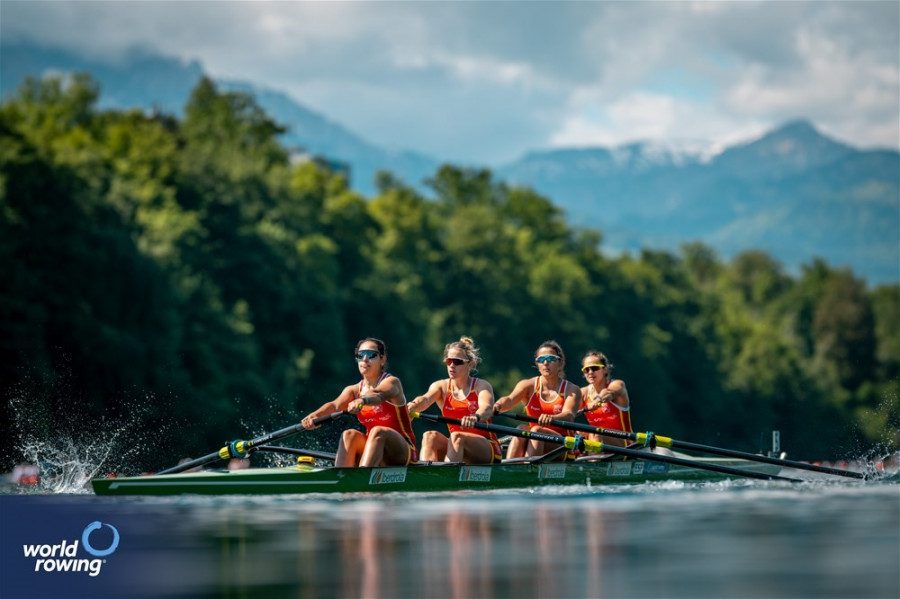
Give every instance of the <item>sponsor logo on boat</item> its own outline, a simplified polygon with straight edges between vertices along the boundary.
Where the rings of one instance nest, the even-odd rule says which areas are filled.
[[[669,469],[669,463],[663,463],[655,462],[653,463],[645,463],[645,472],[649,474],[664,474],[668,473]]]
[[[406,468],[376,468],[371,471],[369,483],[371,485],[390,484],[401,483],[405,482],[407,470]]]
[[[83,531],[80,540],[62,540],[57,544],[31,544],[23,545],[23,551],[24,557],[34,559],[34,572],[61,572],[84,573],[92,577],[99,575],[103,565],[107,560],[101,558],[111,555],[117,549],[120,538],[118,530],[112,525],[96,521],[87,525]],[[112,535],[107,547],[98,548],[91,544],[91,537],[93,532],[107,526]],[[78,557],[87,553],[95,558]],[[100,543],[99,539],[95,539],[94,543]]]
[[[608,476],[630,476],[632,473],[632,462],[610,462],[608,470]]]
[[[644,471],[645,467],[645,463],[643,462],[637,462],[633,464],[632,473],[636,475],[642,474]]]
[[[462,466],[460,472],[459,482],[489,482],[491,479],[491,468],[483,466]]]
[[[566,474],[566,464],[544,464],[540,466],[539,475],[539,479],[564,479]]]

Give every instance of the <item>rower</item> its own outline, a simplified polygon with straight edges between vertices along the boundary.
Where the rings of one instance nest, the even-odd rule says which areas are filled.
[[[581,370],[588,384],[582,391],[582,409],[589,424],[595,427],[629,433],[633,432],[631,422],[629,397],[624,381],[610,378],[612,366],[604,353],[592,349],[583,356]],[[593,441],[600,441],[606,446],[626,446],[625,439],[592,433],[586,437]]]
[[[343,432],[335,460],[336,467],[404,466],[417,461],[416,440],[406,407],[406,400],[400,380],[386,371],[387,356],[384,341],[369,337],[358,342],[354,354],[362,378],[358,383],[345,387],[337,398],[325,404],[302,419],[301,424],[308,430],[319,427],[314,421],[318,418],[344,410],[357,416],[361,424],[367,428],[365,433],[350,428]]]
[[[525,411],[530,416],[538,418],[538,424],[521,426],[520,428],[542,433],[564,436],[568,434],[565,429],[550,424],[551,420],[573,421],[577,410],[581,402],[581,390],[578,385],[565,379],[565,355],[558,342],[550,340],[541,344],[535,353],[534,363],[540,374],[535,377],[524,379],[518,382],[510,394],[501,398],[494,404],[493,413],[508,411],[520,403],[525,403]],[[541,456],[554,449],[556,445],[540,441],[516,437],[511,441],[506,455],[506,459]]]
[[[421,461],[442,462],[460,462],[470,464],[487,464],[501,461],[502,449],[495,433],[472,427],[477,422],[487,422],[494,400],[493,387],[485,380],[472,376],[480,360],[479,351],[470,337],[464,336],[458,340],[445,345],[443,356],[447,368],[448,378],[433,382],[425,393],[417,397],[408,404],[409,412],[420,412],[437,402],[444,417],[460,420],[460,424],[448,424],[449,437],[437,431],[427,431],[422,435]]]

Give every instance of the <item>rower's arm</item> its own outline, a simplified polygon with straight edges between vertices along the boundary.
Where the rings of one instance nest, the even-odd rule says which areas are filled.
[[[317,418],[331,414],[341,410],[345,409],[347,405],[355,399],[355,385],[346,386],[337,398],[324,404],[319,408],[306,416],[301,420],[301,424],[307,429],[319,428],[312,423]]]
[[[571,391],[566,395],[562,411],[554,417],[555,419],[569,421],[574,421],[577,412],[580,407],[582,399],[582,393],[580,388],[576,385],[569,384]]]
[[[526,393],[533,387],[533,379],[525,379],[516,384],[513,391],[509,395],[499,398],[494,404],[492,414],[508,411],[526,397]]]
[[[489,419],[493,412],[494,400],[494,394],[491,385],[485,381],[479,381],[479,383],[484,385],[478,392],[478,409],[475,415],[479,422]]]
[[[629,399],[626,387],[624,381],[618,379],[611,381],[607,388],[610,392],[609,400],[612,401],[621,407],[629,407]]]
[[[414,411],[419,412],[423,411],[437,401],[441,396],[443,392],[443,388],[442,381],[434,381],[424,395],[418,396],[407,404],[407,408],[410,412]]]
[[[352,403],[348,408],[351,412],[356,411],[364,405],[374,405],[397,398],[403,397],[403,391],[399,379],[395,376],[391,376],[380,382],[377,386],[370,390],[364,395],[357,398],[360,404]]]

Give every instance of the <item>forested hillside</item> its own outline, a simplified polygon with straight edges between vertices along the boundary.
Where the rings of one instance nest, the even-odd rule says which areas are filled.
[[[99,88],[88,76],[66,80],[29,81],[0,108],[0,374],[4,396],[4,468],[17,458],[17,444],[25,435],[49,440],[74,428],[128,422],[134,435],[159,444],[134,459],[146,470],[169,466],[181,455],[207,453],[231,437],[288,426],[357,378],[351,350],[358,339],[371,335],[386,340],[391,370],[401,378],[410,399],[446,372],[440,361],[443,345],[465,333],[474,337],[485,355],[480,374],[505,395],[517,379],[532,372],[532,352],[544,339],[557,339],[567,351],[569,379],[580,380],[576,362],[591,347],[605,351],[630,389],[635,428],[745,450],[765,449],[771,429],[780,429],[791,458],[816,459],[856,455],[863,449],[898,447],[900,435],[900,285],[870,288],[852,273],[813,261],[795,278],[764,252],[746,252],[726,262],[698,243],[674,253],[651,252],[615,257],[603,255],[602,232],[571,228],[551,198],[495,180],[489,171],[443,166],[429,180],[433,196],[427,198],[389,173],[380,173],[372,198],[350,191],[346,181],[311,164],[291,166],[278,138],[281,128],[246,94],[220,91],[206,78],[194,89],[182,117],[97,109]]]

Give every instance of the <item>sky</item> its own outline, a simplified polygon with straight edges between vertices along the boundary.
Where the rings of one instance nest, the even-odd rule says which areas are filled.
[[[140,48],[199,63],[212,77],[244,81],[289,94],[296,101],[383,148],[412,150],[457,163],[504,164],[532,151],[563,147],[614,146],[637,141],[714,143],[720,146],[746,141],[791,120],[805,117],[824,133],[857,147],[900,149],[900,1],[688,2],[417,2],[35,1],[1,0],[0,31],[4,40],[41,42],[113,61],[129,49]]]

